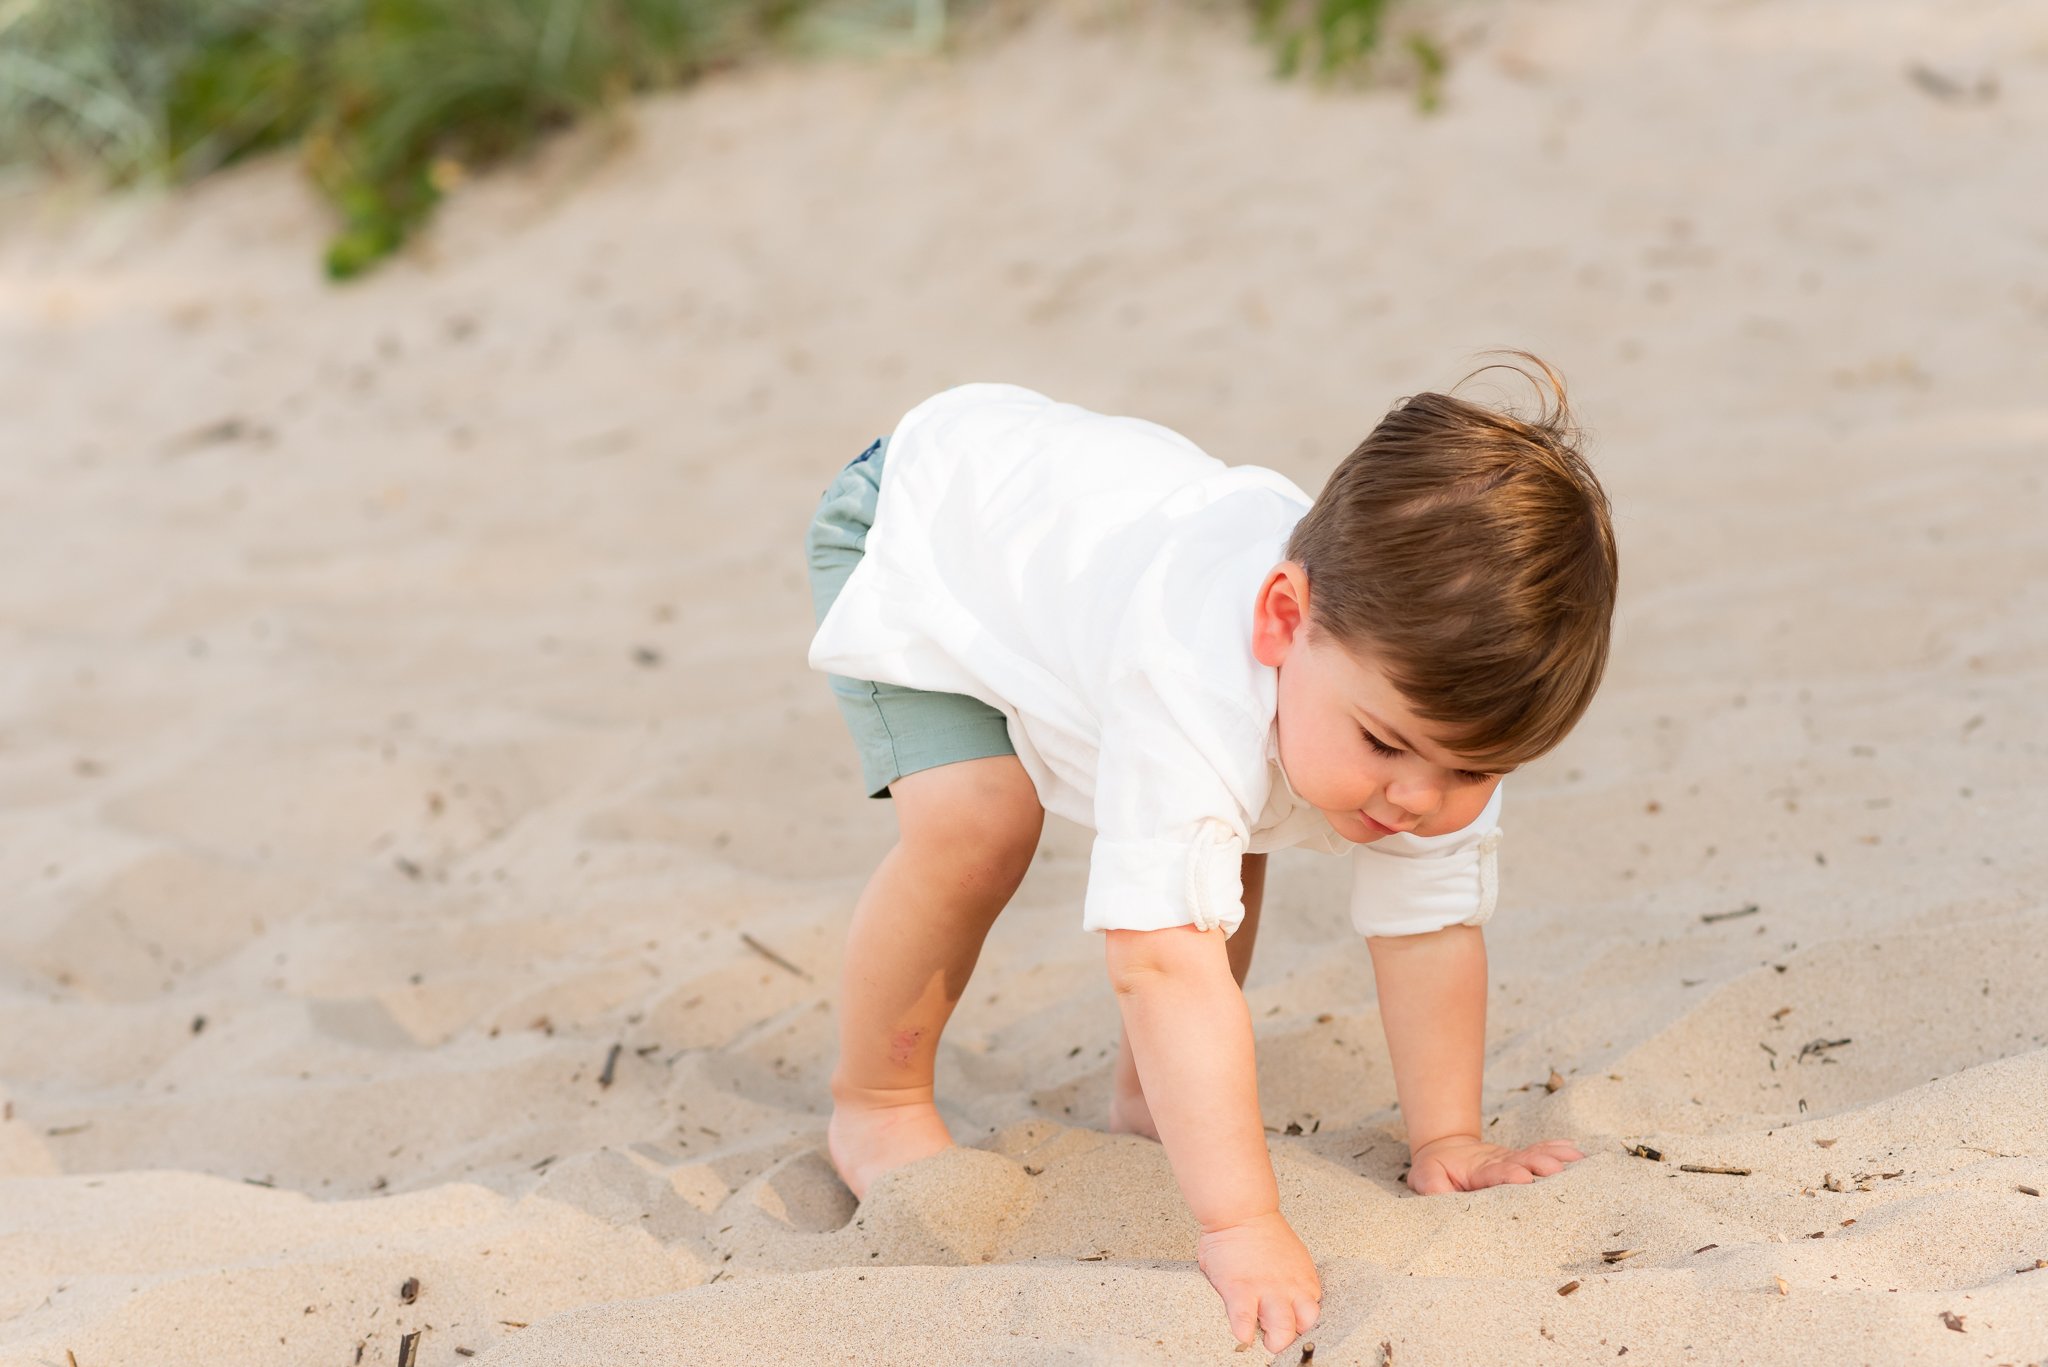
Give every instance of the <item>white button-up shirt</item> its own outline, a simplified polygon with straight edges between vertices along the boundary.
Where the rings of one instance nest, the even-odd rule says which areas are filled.
[[[1276,673],[1252,654],[1253,600],[1311,501],[1285,476],[1254,466],[1227,467],[1172,430],[1135,418],[1100,415],[1012,385],[970,384],[937,394],[906,414],[891,437],[866,550],[817,632],[808,654],[812,668],[849,677],[974,696],[1005,714],[1009,736],[1046,809],[1096,831],[1082,922],[1087,929],[1235,928],[1242,918],[1241,855],[1301,845],[1349,856],[1353,865],[1352,923],[1364,936],[1408,935],[1487,920],[1495,901],[1500,790],[1467,829],[1426,838],[1406,833],[1352,846],[1290,788],[1277,756]]]

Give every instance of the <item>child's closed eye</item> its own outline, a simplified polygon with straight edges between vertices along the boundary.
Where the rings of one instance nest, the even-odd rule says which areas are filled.
[[[1397,756],[1403,752],[1398,749],[1387,744],[1368,730],[1361,728],[1361,733],[1371,745],[1375,752],[1383,756],[1390,757]]]
[[[1361,727],[1361,733],[1370,744],[1375,752],[1385,757],[1397,757],[1405,752],[1387,744],[1369,730]],[[1495,778],[1496,774],[1467,770],[1455,770],[1453,775],[1462,783],[1479,783]]]

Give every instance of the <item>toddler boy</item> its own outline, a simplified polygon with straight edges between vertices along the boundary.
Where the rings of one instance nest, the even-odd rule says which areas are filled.
[[[1347,855],[1354,867],[1351,918],[1370,951],[1418,1193],[1467,1190],[1550,1175],[1582,1155],[1559,1140],[1513,1152],[1479,1137],[1486,970],[1481,927],[1494,910],[1501,776],[1559,744],[1592,700],[1605,660],[1618,569],[1606,498],[1578,451],[1555,372],[1524,355],[1552,402],[1531,420],[1434,392],[1405,399],[1342,464],[1314,502],[1272,470],[1224,466],[1166,427],[1084,410],[1011,385],[969,384],[927,399],[843,471],[822,500],[807,540],[819,624],[809,663],[827,672],[859,750],[869,795],[894,797],[901,832],[856,904],[845,956],[829,1155],[857,1196],[881,1173],[951,1146],[932,1099],[936,1045],[992,923],[1028,869],[1047,810],[1095,830],[1082,926],[1101,932],[1125,1028],[1114,1077],[1111,1128],[1159,1138],[1200,1229],[1199,1264],[1223,1298],[1233,1335],[1277,1351],[1316,1322],[1321,1290],[1310,1255],[1281,1216],[1256,1095],[1252,1026],[1241,990],[1261,910],[1266,853],[1299,845]]]

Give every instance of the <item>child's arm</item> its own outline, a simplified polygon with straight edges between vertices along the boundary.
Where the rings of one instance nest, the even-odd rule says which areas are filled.
[[[1311,1256],[1278,1211],[1278,1196],[1257,1100],[1252,1027],[1247,1004],[1230,971],[1223,932],[1186,926],[1152,931],[1111,930],[1106,934],[1109,969],[1152,1116],[1182,1192],[1202,1228],[1198,1263],[1224,1300],[1232,1334],[1247,1344],[1262,1323],[1268,1350],[1278,1352],[1317,1321],[1321,1289]]]
[[[1456,925],[1428,934],[1369,938],[1382,1018],[1411,1149],[1410,1186],[1422,1195],[1524,1182],[1555,1173],[1584,1155],[1565,1141],[1548,1141],[1517,1151],[1482,1141],[1480,1108],[1487,984],[1484,936],[1477,926]]]

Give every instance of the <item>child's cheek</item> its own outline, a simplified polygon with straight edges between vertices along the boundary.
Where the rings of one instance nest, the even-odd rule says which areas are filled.
[[[1473,789],[1462,789],[1448,799],[1433,819],[1416,828],[1418,834],[1428,836],[1447,834],[1464,829],[1477,819],[1490,799],[1496,783],[1488,783]]]

